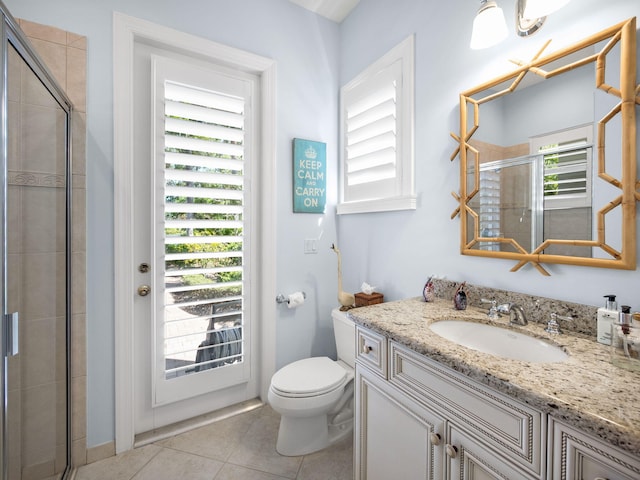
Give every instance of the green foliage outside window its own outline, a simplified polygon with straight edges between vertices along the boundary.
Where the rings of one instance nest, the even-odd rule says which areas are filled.
[[[556,174],[544,174],[544,196],[557,195],[559,190],[558,175]],[[559,158],[560,158],[558,154],[552,154],[548,155],[544,155],[543,159],[544,167],[545,171],[556,168],[559,164]],[[550,145],[543,148],[549,148],[554,147]]]

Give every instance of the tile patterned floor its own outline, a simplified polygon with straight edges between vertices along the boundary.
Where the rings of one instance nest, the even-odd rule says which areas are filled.
[[[229,418],[110,458],[81,467],[77,472],[75,480],[278,480],[286,479],[301,480],[351,480],[353,476],[353,460],[352,437],[320,452],[298,457],[285,457],[278,454],[275,449],[280,416],[267,405],[258,409]]]

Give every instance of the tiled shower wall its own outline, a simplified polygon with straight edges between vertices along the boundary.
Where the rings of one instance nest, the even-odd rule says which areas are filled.
[[[86,279],[86,189],[85,185],[86,167],[85,145],[86,141],[86,67],[87,59],[86,38],[63,30],[18,19],[18,23],[58,83],[63,88],[73,104],[74,109],[72,121],[73,128],[72,161],[72,257],[71,354],[72,420],[72,463],[76,466],[84,465],[86,461],[86,303],[85,283]],[[39,472],[33,471],[31,476],[36,479]],[[30,412],[23,412],[23,419]]]

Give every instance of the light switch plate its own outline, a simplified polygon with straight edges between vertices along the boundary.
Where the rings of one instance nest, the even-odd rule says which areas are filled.
[[[304,253],[307,254],[317,254],[318,252],[318,239],[313,238],[315,239],[305,239],[304,242]]]

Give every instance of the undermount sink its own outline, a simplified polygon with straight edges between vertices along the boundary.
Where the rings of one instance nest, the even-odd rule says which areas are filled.
[[[433,332],[455,343],[477,351],[516,360],[538,363],[562,362],[568,358],[568,354],[559,347],[533,337],[508,329],[480,323],[458,320],[444,320],[433,323],[430,327]]]

